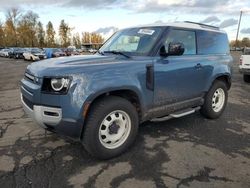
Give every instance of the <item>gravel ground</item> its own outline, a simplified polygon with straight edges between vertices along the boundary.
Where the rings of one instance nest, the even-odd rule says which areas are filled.
[[[217,120],[211,120],[205,119],[198,113],[178,119],[174,119],[159,123],[147,122],[140,126],[138,137],[132,148],[124,154],[114,159],[106,161],[99,161],[90,157],[80,144],[45,131],[37,126],[24,113],[20,104],[19,81],[22,77],[25,69],[29,62],[18,60],[0,58],[0,184],[2,188],[13,187],[93,187],[99,188],[118,187],[138,188],[157,187],[240,187],[250,187],[250,84],[243,83],[242,76],[238,73],[237,62],[240,54],[234,54],[235,61],[232,87],[229,94],[229,101],[225,113]]]

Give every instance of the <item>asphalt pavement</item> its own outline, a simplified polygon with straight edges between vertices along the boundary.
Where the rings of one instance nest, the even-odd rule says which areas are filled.
[[[232,88],[229,93],[229,99],[227,107],[223,115],[218,120],[209,120],[204,118],[198,113],[178,119],[174,119],[159,123],[146,122],[140,126],[137,139],[133,146],[123,155],[108,161],[100,161],[93,158],[86,152],[81,144],[53,133],[47,132],[38,126],[28,117],[24,113],[20,101],[19,81],[23,76],[24,70],[30,62],[5,58],[0,58],[0,187],[4,188],[13,187],[61,187],[90,187],[103,188],[116,187],[129,188],[174,187],[224,187],[229,188],[250,187],[250,84],[244,83],[241,75],[238,71],[237,63],[239,59],[239,54],[234,53],[234,71]]]

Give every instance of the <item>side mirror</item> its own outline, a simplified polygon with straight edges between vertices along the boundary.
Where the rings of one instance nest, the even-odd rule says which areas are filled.
[[[168,52],[167,54],[165,46],[164,44],[160,49],[160,53],[159,51],[160,56],[167,57],[168,56]]]
[[[176,43],[170,43],[168,49],[168,55],[175,56],[180,56],[184,54],[185,48],[183,43],[178,42]]]

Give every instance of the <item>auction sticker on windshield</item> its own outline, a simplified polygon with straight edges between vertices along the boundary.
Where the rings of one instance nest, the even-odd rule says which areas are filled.
[[[137,32],[140,34],[152,35],[155,31],[156,30],[145,29],[141,29]]]

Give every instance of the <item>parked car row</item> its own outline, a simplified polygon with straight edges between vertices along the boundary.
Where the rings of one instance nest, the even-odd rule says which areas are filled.
[[[81,53],[81,51],[76,49],[66,48],[63,49],[59,48],[24,48],[14,47],[12,48],[4,48],[0,50],[0,57],[5,57],[18,59],[22,59],[32,61],[36,61],[48,58],[52,58],[66,56],[76,55],[80,55]]]
[[[80,50],[79,50],[72,48],[66,48],[62,50],[66,53],[67,56],[76,55],[80,55],[82,51]]]
[[[9,55],[9,49],[4,49],[0,50],[0,57],[8,57]]]

